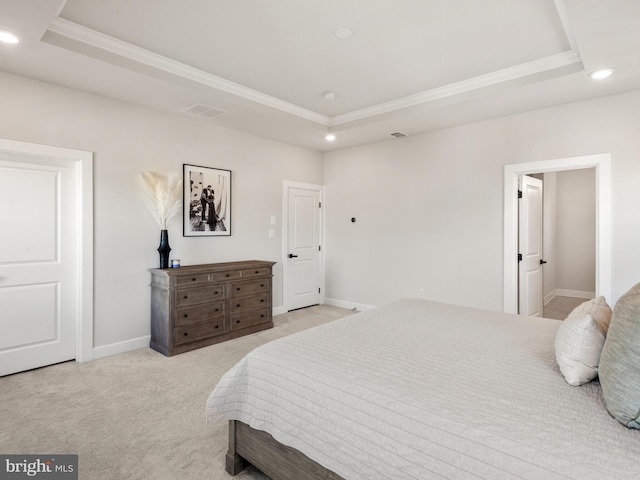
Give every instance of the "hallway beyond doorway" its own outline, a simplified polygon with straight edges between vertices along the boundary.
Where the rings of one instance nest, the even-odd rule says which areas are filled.
[[[589,300],[584,298],[569,297],[563,296],[556,296],[547,304],[543,308],[543,317],[553,319],[564,320],[571,312],[574,308]]]

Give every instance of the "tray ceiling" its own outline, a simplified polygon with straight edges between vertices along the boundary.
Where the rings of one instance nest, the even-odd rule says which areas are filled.
[[[27,51],[0,49],[3,70],[179,114],[193,104],[202,104],[225,113],[200,120],[287,142],[325,150],[385,139],[395,131],[412,134],[435,128],[639,88],[637,62],[634,55],[640,45],[640,8],[635,0],[588,2],[581,0],[404,0],[322,0],[245,0],[241,1],[99,0],[0,0],[5,27],[26,38]],[[618,80],[597,89],[585,73],[600,66],[615,66]],[[327,145],[323,137],[329,131],[336,133],[336,141]],[[336,37],[337,29],[350,29],[349,38]],[[326,92],[333,92],[334,100],[325,99]]]

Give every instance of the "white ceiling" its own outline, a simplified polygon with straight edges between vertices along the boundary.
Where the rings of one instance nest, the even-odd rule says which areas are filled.
[[[0,27],[16,33],[22,40],[18,45],[0,45],[1,70],[193,118],[213,124],[323,151],[383,140],[402,141],[389,136],[393,131],[411,135],[429,130],[640,88],[640,0],[180,0],[0,0]],[[197,102],[228,113],[215,118],[199,117],[182,111]],[[615,75],[597,83],[586,73],[603,66],[616,67]],[[345,40],[333,35],[338,28],[349,28],[354,34]],[[335,101],[322,98],[326,91],[335,91]],[[330,131],[337,135],[331,144],[323,137]]]

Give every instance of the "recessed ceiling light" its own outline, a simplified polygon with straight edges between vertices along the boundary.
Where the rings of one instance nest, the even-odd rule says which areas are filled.
[[[14,44],[19,43],[19,40],[17,36],[9,32],[4,30],[0,30],[0,41],[4,43]]]
[[[336,138],[337,137],[333,134],[327,134],[325,137],[326,140],[329,141],[334,141]]]
[[[334,34],[337,38],[342,39],[346,39],[352,36],[353,32],[348,28],[342,27],[335,30]]]
[[[323,98],[326,100],[327,100],[331,101],[336,99],[336,93],[332,91],[328,91],[323,94]]]
[[[603,79],[608,77],[613,74],[615,70],[614,68],[609,67],[600,69],[594,71],[589,74],[592,79]]]

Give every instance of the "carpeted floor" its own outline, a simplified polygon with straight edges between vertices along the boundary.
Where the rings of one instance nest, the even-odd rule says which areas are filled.
[[[82,364],[69,362],[0,378],[0,454],[79,454],[79,479],[84,480],[143,479],[147,480],[266,479],[261,473],[251,467],[233,478],[224,471],[224,458],[227,448],[227,422],[208,426],[205,421],[205,404],[208,396],[220,377],[247,353],[256,347],[271,340],[343,317],[352,312],[344,309],[323,305],[287,313],[274,318],[275,328],[259,333],[168,358],[150,349],[139,350]]]

